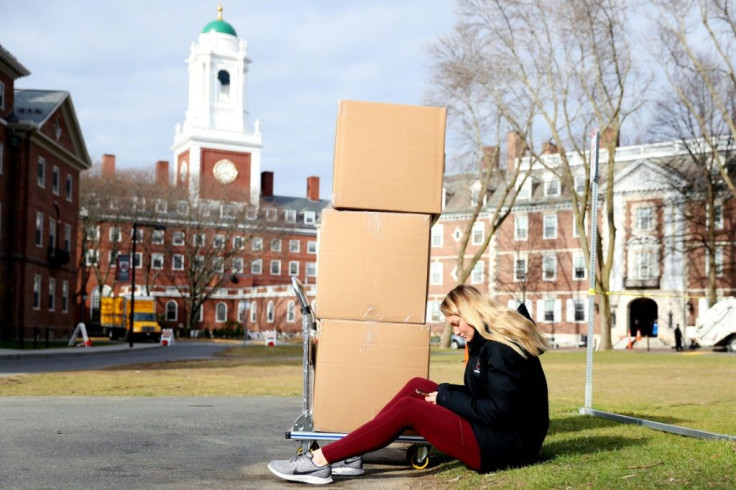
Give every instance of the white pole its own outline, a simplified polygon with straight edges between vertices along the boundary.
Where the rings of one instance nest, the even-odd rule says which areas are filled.
[[[590,180],[591,193],[590,236],[589,247],[590,252],[589,271],[589,290],[588,315],[586,370],[585,401],[585,409],[592,409],[592,371],[594,340],[594,313],[596,282],[597,226],[598,183],[599,179],[598,169],[599,153],[599,131],[595,129],[592,136]]]

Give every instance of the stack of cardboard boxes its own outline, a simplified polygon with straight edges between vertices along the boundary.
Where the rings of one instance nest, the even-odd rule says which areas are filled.
[[[316,315],[319,320],[319,341],[316,360],[313,417],[315,430],[347,433],[372,418],[411,377],[427,377],[429,366],[429,327],[425,324],[429,263],[430,229],[434,218],[441,212],[444,160],[446,109],[440,108],[348,101],[339,103],[333,175],[333,209],[323,211],[320,230],[317,271]]]

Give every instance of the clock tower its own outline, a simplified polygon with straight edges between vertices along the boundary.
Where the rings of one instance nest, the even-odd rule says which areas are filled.
[[[187,187],[191,198],[196,202],[200,200],[214,200],[240,202],[257,205],[260,192],[260,174],[262,142],[259,120],[250,126],[246,104],[246,78],[249,62],[246,41],[238,38],[235,29],[223,19],[223,7],[219,4],[217,18],[207,24],[191,47],[188,59],[189,84],[188,105],[184,125],[177,124],[173,146],[175,169],[175,185]]]

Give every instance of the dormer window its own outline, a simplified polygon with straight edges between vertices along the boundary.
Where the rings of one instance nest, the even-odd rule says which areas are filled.
[[[517,199],[526,200],[530,199],[531,197],[532,183],[531,179],[527,179],[522,186],[518,189]]]
[[[560,180],[554,177],[550,177],[545,183],[545,197],[554,197],[560,195]]]

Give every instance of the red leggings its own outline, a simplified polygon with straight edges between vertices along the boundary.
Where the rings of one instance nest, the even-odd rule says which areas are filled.
[[[440,451],[463,462],[472,469],[480,470],[481,462],[480,451],[472,427],[468,421],[444,407],[424,401],[424,395],[416,394],[416,388],[430,393],[437,390],[438,384],[423,378],[414,378],[407,383],[395,396],[374,418],[341,439],[323,447],[322,452],[328,462],[334,462],[380,449],[390,444],[406,429],[411,428],[424,438],[427,442]]]

